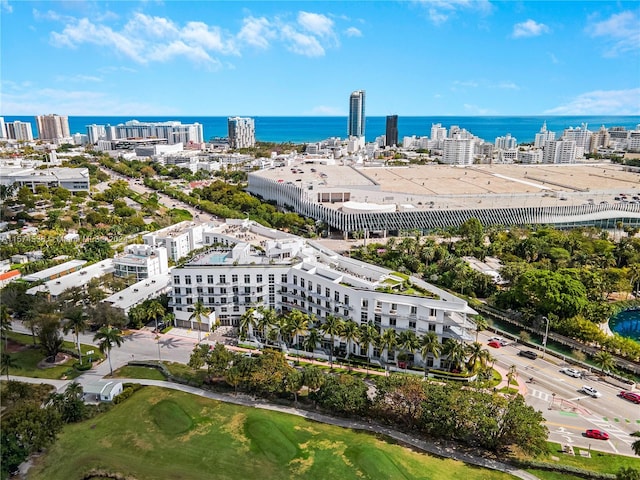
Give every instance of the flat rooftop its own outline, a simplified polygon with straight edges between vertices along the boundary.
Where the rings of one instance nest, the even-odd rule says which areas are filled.
[[[603,163],[560,165],[535,165],[513,164],[459,166],[437,165],[412,165],[395,167],[322,165],[301,163],[291,166],[274,168],[258,172],[257,175],[283,183],[291,183],[301,188],[312,201],[317,202],[319,193],[350,192],[349,200],[354,202],[397,205],[399,209],[424,209],[500,208],[523,206],[549,206],[594,203],[615,203],[615,197],[622,193],[632,197],[640,194],[640,173],[623,170],[621,166]],[[322,203],[331,208],[340,209],[345,205],[338,201]],[[363,205],[354,208],[367,210]]]

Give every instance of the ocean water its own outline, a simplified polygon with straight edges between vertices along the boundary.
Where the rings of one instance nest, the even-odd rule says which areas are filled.
[[[532,142],[546,120],[548,130],[556,132],[556,137],[560,136],[565,128],[579,127],[586,122],[590,131],[596,131],[603,125],[608,128],[618,126],[634,130],[640,123],[640,116],[441,116],[407,117],[399,116],[398,121],[399,139],[405,136],[430,136],[431,125],[438,122],[448,129],[454,124],[489,142],[494,142],[496,137],[508,134],[516,138],[518,143]],[[331,137],[345,138],[347,134],[347,117],[254,117],[256,128],[256,139],[260,141],[304,143],[315,142]],[[202,123],[205,140],[227,136],[227,117],[187,116],[173,117],[69,116],[70,133],[86,133],[86,126],[93,124],[102,125],[106,124],[115,125],[134,119],[141,121],[157,122],[164,121],[180,121],[184,123]],[[386,120],[385,116],[373,116],[366,119],[365,133],[367,141],[373,141],[376,137],[385,134]],[[18,120],[31,123],[35,138],[37,136],[35,118],[31,116],[5,116],[5,121]]]

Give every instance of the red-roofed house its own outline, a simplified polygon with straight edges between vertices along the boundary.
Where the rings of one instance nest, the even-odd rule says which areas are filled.
[[[4,286],[12,281],[17,279],[21,277],[21,273],[20,271],[16,269],[17,270],[13,270],[6,272],[0,274],[0,288],[3,288]]]

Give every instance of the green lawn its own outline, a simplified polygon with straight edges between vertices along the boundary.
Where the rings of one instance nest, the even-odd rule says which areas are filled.
[[[235,406],[180,392],[146,386],[125,402],[86,422],[66,426],[56,442],[31,470],[29,478],[35,480],[79,480],[90,471],[111,472],[139,480],[176,479],[239,479],[329,479],[440,479],[463,478],[467,480],[510,479],[510,475],[469,466],[457,461],[432,457],[386,441],[381,437],[313,422],[302,418],[264,410]]]
[[[547,454],[543,455],[535,460],[542,461],[552,464],[558,464],[574,466],[582,469],[594,471],[602,473],[616,474],[621,467],[631,467],[640,470],[640,457],[631,457],[604,453],[591,450],[591,458],[585,458],[578,455],[572,456],[561,453],[561,445],[553,442],[547,442],[548,447]],[[558,457],[559,461],[550,460],[551,455]]]
[[[24,334],[13,332],[9,332],[8,336],[11,341],[30,347],[10,354],[16,364],[16,368],[9,368],[9,374],[11,375],[31,377],[35,378],[60,379],[64,376],[69,379],[73,379],[83,373],[73,368],[73,366],[78,360],[74,357],[70,358],[62,364],[56,366],[44,368],[39,368],[38,365],[45,357],[40,348],[33,348],[33,339],[31,335]],[[94,350],[94,359],[103,357],[95,346],[81,344],[81,350],[85,352],[90,350]],[[75,351],[76,347],[74,343],[65,341],[62,347]]]
[[[125,366],[114,371],[114,377],[128,378],[139,379],[162,380],[166,380],[165,376],[156,368],[151,367],[135,366]]]

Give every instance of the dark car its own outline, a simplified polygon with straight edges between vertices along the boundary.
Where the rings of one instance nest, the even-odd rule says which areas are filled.
[[[518,353],[519,356],[525,357],[533,360],[537,359],[538,356],[536,352],[527,350],[520,350]]]

